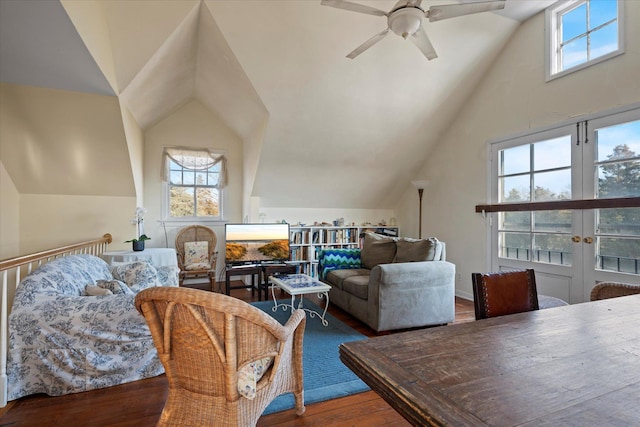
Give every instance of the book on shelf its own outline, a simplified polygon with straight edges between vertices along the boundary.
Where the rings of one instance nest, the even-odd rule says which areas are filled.
[[[377,235],[378,234],[389,236],[396,237],[398,236],[398,230],[394,228],[377,228],[376,231]]]

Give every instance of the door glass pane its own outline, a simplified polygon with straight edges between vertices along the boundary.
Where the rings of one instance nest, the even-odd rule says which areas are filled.
[[[560,210],[558,211],[539,211],[533,212],[534,220],[534,231],[539,232],[553,232],[570,234],[572,231],[572,215],[570,210]]]
[[[522,175],[524,176],[506,177],[500,179],[501,183],[502,194],[500,196],[500,202],[530,201],[530,181],[529,175]]]
[[[530,171],[530,145],[523,145],[506,149],[500,151],[500,156],[501,160],[500,165],[500,175],[508,175],[521,173]]]
[[[605,237],[599,237],[597,242],[598,246],[598,253],[596,259],[596,269],[610,271],[636,274],[640,274],[640,238],[632,239],[625,239]]]
[[[501,257],[522,260],[530,260],[530,243],[531,237],[530,233],[521,233],[499,232],[499,239],[500,243],[499,252]]]
[[[501,212],[499,216],[501,225],[500,226],[501,229],[507,231],[527,231],[527,232],[531,230],[531,216],[530,212]]]
[[[556,171],[539,173],[534,174],[535,201],[563,200],[567,200],[571,199],[571,170],[569,169]]]
[[[631,197],[640,197],[640,121],[634,121],[596,130],[597,149],[596,162],[596,172],[597,176],[596,193],[598,198]]]
[[[620,208],[616,209],[602,209],[597,211],[596,269],[636,274],[640,274],[639,267],[640,263],[640,208]]]
[[[632,154],[636,156],[640,156],[640,120],[634,121],[598,129],[596,130],[597,146],[597,162],[603,162],[609,160],[615,160]]]
[[[539,171],[549,169],[553,169],[571,166],[571,135],[567,135],[562,137],[540,142],[533,144],[534,154],[534,170]]]
[[[533,261],[552,264],[567,265],[572,265],[572,243],[570,235],[562,234],[534,234],[533,255]]]

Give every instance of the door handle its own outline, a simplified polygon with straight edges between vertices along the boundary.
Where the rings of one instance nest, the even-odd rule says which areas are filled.
[[[581,241],[581,237],[576,235],[572,237],[572,241],[575,243],[580,243]]]
[[[583,239],[584,243],[591,244],[592,244],[594,240],[593,239],[592,237],[586,237]]]

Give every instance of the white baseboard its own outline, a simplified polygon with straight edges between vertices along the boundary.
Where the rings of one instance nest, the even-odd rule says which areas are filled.
[[[455,296],[466,300],[473,301],[473,295],[474,294],[459,290],[456,289],[455,294]]]

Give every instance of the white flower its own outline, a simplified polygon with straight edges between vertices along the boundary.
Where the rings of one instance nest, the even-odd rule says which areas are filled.
[[[146,209],[142,207],[137,207],[135,211],[134,218],[130,222],[134,225],[140,224],[144,219],[144,215],[147,213],[147,209]]]

